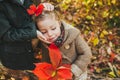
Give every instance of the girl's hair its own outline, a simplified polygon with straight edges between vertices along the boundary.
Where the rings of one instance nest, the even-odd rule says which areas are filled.
[[[39,15],[34,17],[35,24],[36,23],[39,21],[41,21],[49,18],[54,19],[54,18],[59,21],[60,19],[57,13],[58,12],[52,11],[43,11],[42,14]]]

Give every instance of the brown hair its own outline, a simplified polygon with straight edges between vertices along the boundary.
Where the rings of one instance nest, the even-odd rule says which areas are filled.
[[[43,11],[42,14],[39,15],[34,17],[35,24],[36,23],[39,21],[41,21],[47,18],[54,18],[59,21],[60,19],[58,14],[56,13],[58,12],[52,11]]]

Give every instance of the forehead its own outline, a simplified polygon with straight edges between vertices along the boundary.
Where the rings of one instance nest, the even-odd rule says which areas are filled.
[[[55,13],[51,12],[47,12],[49,13],[44,13],[37,17],[36,16],[36,21],[41,21],[45,20],[49,18],[50,19],[54,19],[58,20],[58,17]]]
[[[56,26],[58,22],[56,19],[52,18],[51,20],[51,18],[47,18],[43,20],[38,22],[38,24],[37,22],[38,27],[43,28],[47,27]]]

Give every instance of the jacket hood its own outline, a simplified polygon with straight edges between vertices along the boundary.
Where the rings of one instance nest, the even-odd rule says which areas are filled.
[[[63,21],[62,22],[62,23],[65,29],[65,34],[64,38],[65,44],[70,44],[72,41],[76,39],[76,36],[77,38],[80,34],[80,30],[79,30],[71,25]],[[67,41],[66,42],[66,40],[67,40]]]
[[[20,1],[16,0],[0,0],[0,2],[4,1],[8,2],[17,3],[21,4]]]

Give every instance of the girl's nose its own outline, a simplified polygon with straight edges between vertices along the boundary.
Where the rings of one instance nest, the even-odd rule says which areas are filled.
[[[48,31],[48,35],[50,38],[53,34],[51,31]]]

